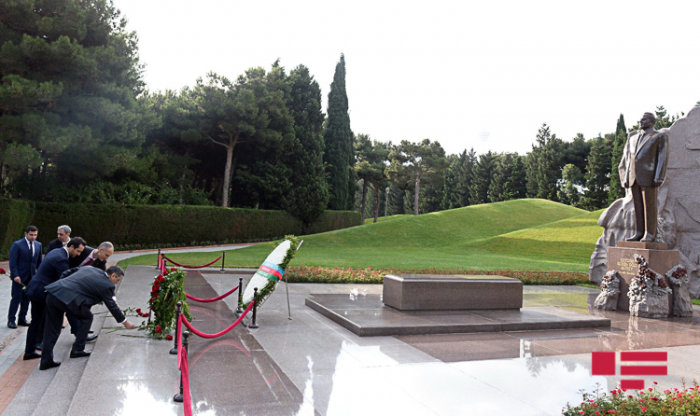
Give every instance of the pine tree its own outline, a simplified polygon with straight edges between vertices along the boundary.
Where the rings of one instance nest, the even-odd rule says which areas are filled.
[[[627,131],[624,120],[624,117],[621,113],[617,123],[615,135],[615,140],[613,146],[613,151],[611,161],[611,172],[609,188],[608,203],[611,203],[617,199],[625,197],[625,191],[620,182],[618,171],[618,167],[622,158],[627,137]]]
[[[354,201],[354,178],[350,176],[351,170],[351,160],[354,156],[352,152],[353,136],[350,126],[349,109],[345,81],[345,56],[341,54],[340,60],[336,67],[334,77],[328,99],[328,116],[323,137],[325,145],[324,161],[327,166],[329,197],[328,208],[334,210],[346,210]]]
[[[583,174],[577,166],[573,164],[567,164],[562,171],[562,183],[560,184],[560,188],[558,192],[558,198],[561,203],[574,206],[578,206],[580,198],[580,192],[578,187],[582,186],[585,178]]]
[[[144,140],[144,132],[155,122],[143,113],[149,112],[136,97],[143,92],[142,67],[138,61],[136,33],[126,31],[126,21],[109,1],[35,0],[31,1],[4,1],[0,7],[0,137],[0,162],[6,171],[15,176],[53,176],[68,186],[85,185],[89,182],[112,177],[118,169],[126,173],[132,171]],[[25,189],[34,193],[43,201],[51,196],[42,189]]]
[[[613,137],[610,135],[608,139],[600,137],[593,139],[593,142],[588,160],[588,167],[585,175],[586,181],[586,188],[582,202],[582,207],[589,210],[594,210],[599,209],[605,206],[608,200],[608,192],[607,188],[611,167],[612,149]]]
[[[477,163],[473,166],[472,173],[472,181],[470,189],[470,205],[482,204],[489,201],[489,189],[495,169],[496,161],[496,154],[490,151],[485,154],[480,155]]]
[[[306,224],[314,222],[323,212],[328,202],[328,191],[323,164],[323,155],[324,143],[322,134],[324,117],[322,111],[320,87],[311,75],[307,67],[300,65],[289,74],[289,82],[291,86],[289,108],[294,118],[295,141],[294,150],[286,160],[291,166],[293,185],[287,198],[288,205],[287,210]]]
[[[507,179],[503,186],[503,196],[504,200],[527,198],[527,181],[525,167],[525,163],[526,157],[515,154],[510,171],[510,175]]]
[[[490,184],[488,193],[490,202],[498,202],[510,199],[506,191],[505,187],[508,180],[511,176],[514,161],[517,157],[517,154],[507,153],[497,157],[494,170],[493,177]]]

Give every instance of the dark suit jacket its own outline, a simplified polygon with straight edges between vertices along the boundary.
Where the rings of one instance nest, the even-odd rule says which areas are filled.
[[[118,322],[122,322],[126,319],[116,302],[115,293],[114,295],[115,286],[109,279],[106,273],[99,269],[92,267],[82,267],[73,273],[47,286],[46,291],[54,296],[59,300],[67,305],[68,309],[76,315],[81,316],[87,315],[91,307],[100,302],[104,302],[105,305]]]
[[[629,134],[621,161],[618,168],[622,185],[627,183],[629,187],[636,183],[642,187],[654,187],[654,181],[662,182],[665,177],[668,155],[667,150],[668,136],[665,130],[658,131],[652,129],[652,131],[641,139],[642,130],[636,131]],[[634,135],[638,136],[637,150],[634,154],[635,149],[631,149],[630,140]]]
[[[58,248],[62,248],[63,247],[63,243],[59,240],[57,239],[53,239],[47,246],[45,255],[46,254],[47,254],[53,250]]]
[[[82,262],[96,249],[86,246],[79,256],[74,257],[70,259],[69,264],[70,262],[70,268],[79,267]],[[106,270],[106,261],[102,261],[96,258],[90,266],[95,267],[104,271]]]
[[[27,294],[32,298],[45,300],[45,295],[44,291],[46,286],[58,280],[62,273],[69,268],[68,252],[64,249],[58,249],[50,252],[44,259],[38,269],[36,274],[27,287]]]
[[[37,241],[34,242],[34,256],[32,257],[29,247],[25,238],[23,238],[14,242],[10,249],[9,261],[10,267],[10,279],[19,276],[23,284],[27,285],[36,273],[42,261],[42,245]]]

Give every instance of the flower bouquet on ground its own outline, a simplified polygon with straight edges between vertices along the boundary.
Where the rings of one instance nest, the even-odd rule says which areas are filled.
[[[178,302],[182,302],[182,312],[188,320],[192,320],[188,305],[186,301],[186,296],[184,286],[184,280],[186,276],[186,272],[181,269],[176,268],[166,269],[164,274],[155,277],[151,287],[151,291],[149,303],[149,308],[152,314],[150,322],[147,321],[142,324],[141,329],[147,330],[149,336],[159,339],[169,338],[169,333],[176,328],[177,322],[177,313],[176,306]],[[145,313],[137,309],[137,313],[141,316],[148,317],[150,313]]]

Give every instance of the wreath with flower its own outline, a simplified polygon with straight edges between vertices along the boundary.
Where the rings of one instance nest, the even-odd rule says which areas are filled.
[[[189,311],[189,307],[186,301],[186,295],[184,287],[184,280],[186,276],[186,272],[181,269],[175,268],[166,269],[164,273],[155,277],[152,283],[149,302],[149,312],[143,312],[140,308],[136,309],[136,313],[143,317],[147,317],[151,316],[152,320],[142,323],[142,329],[148,330],[148,335],[154,338],[161,339],[173,339],[169,333],[176,328],[177,322],[177,313],[176,306],[178,302],[182,303],[181,311],[190,321],[193,319]]]

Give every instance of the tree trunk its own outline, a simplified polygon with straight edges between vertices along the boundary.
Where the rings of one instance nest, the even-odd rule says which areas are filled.
[[[237,142],[239,136],[236,133],[235,138],[232,133],[228,133],[229,143],[226,147],[227,154],[226,161],[222,191],[222,207],[229,207],[229,191],[231,182],[233,159],[233,151]]]
[[[420,171],[419,171],[416,177],[415,191],[414,204],[414,215],[419,215],[419,199],[420,179]]]
[[[363,180],[362,196],[361,201],[361,225],[365,225],[365,208],[367,189],[367,181]]]
[[[376,186],[375,189],[376,204],[375,208],[374,217],[374,223],[378,223],[378,218],[380,203],[380,190],[379,186]]]

